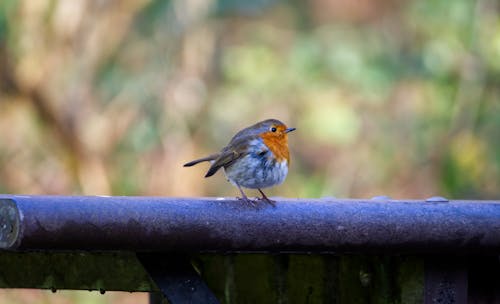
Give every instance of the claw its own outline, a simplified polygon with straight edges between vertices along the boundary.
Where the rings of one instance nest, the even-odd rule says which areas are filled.
[[[263,197],[258,199],[262,200],[266,201],[269,204],[274,207],[276,207],[276,202],[268,198],[260,188],[258,188],[258,190],[261,194],[262,196]]]
[[[239,185],[237,185],[239,190],[240,190],[242,197],[242,198],[237,197],[237,199],[244,201],[250,204],[251,206],[256,207],[256,206],[255,202],[248,198]]]
[[[255,202],[255,201],[252,200],[247,197],[236,197],[237,200],[240,200],[245,202],[249,204],[254,207],[256,207],[257,206]]]

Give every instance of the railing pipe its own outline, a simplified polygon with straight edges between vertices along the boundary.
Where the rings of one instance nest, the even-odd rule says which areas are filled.
[[[439,198],[424,200],[393,200],[382,198],[372,200],[306,199],[277,199],[275,207],[260,201],[254,207],[240,200],[224,198],[119,197],[83,196],[40,196],[0,195],[0,249],[23,250],[120,250],[143,251],[210,252],[298,252],[343,253],[452,253],[500,254],[500,201],[450,201]]]

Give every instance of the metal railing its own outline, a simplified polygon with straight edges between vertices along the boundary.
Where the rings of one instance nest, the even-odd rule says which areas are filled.
[[[106,286],[70,284],[66,286],[51,286],[33,283],[27,285],[40,288],[74,288],[112,290],[162,291],[172,303],[181,303],[188,298],[199,303],[217,303],[216,299],[191,265],[187,256],[200,253],[219,254],[233,253],[359,255],[418,256],[425,264],[425,284],[422,298],[428,303],[441,299],[463,303],[471,299],[471,293],[467,293],[470,279],[468,275],[472,265],[467,257],[496,257],[500,252],[500,201],[457,201],[436,197],[425,200],[396,200],[380,197],[369,200],[341,200],[332,198],[314,199],[277,199],[276,208],[261,201],[252,206],[239,200],[224,198],[111,197],[89,196],[44,196],[0,195],[0,250],[0,266],[3,258],[12,263],[22,263],[23,257],[66,259],[79,252],[94,259],[105,256],[102,261],[109,264],[108,260],[125,259],[136,271],[142,267],[152,280],[145,279],[144,272],[138,284],[143,288],[133,288],[134,283],[112,284],[108,282]],[[26,287],[19,278],[16,284],[7,270],[2,281],[12,282],[2,287]],[[42,271],[51,272],[50,264]],[[131,263],[136,257],[140,263]],[[191,285],[181,282],[190,281]]]

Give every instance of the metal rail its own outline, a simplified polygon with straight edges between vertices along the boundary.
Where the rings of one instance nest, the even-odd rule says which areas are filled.
[[[254,207],[236,199],[211,198],[124,197],[40,196],[0,195],[0,249],[23,250],[128,250],[137,252],[146,251],[205,252],[267,252],[368,253],[453,253],[500,254],[500,201],[450,201],[440,198],[417,201],[392,200],[383,198],[368,200],[308,199],[277,199],[277,206],[273,207],[263,202]]]

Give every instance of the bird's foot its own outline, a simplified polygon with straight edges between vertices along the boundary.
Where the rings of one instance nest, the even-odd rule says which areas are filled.
[[[246,197],[236,197],[237,200],[241,200],[241,201],[245,202],[254,207],[257,207],[257,205],[255,201],[245,196]]]
[[[258,189],[259,193],[260,192],[262,196],[263,197],[257,199],[262,200],[274,207],[276,207],[276,202],[268,198],[261,189]]]
[[[264,201],[274,207],[276,207],[276,201],[272,200],[267,197],[261,197],[257,198],[257,200],[262,201]]]

